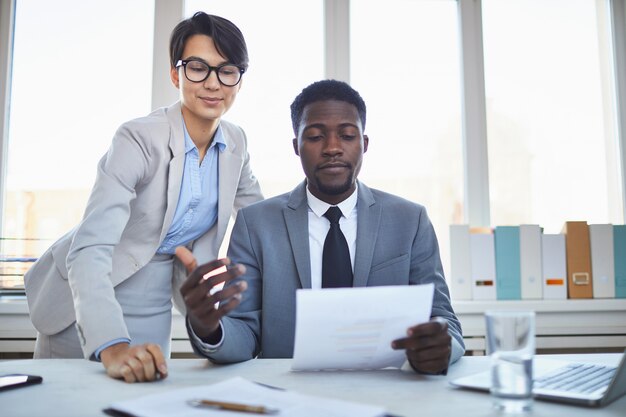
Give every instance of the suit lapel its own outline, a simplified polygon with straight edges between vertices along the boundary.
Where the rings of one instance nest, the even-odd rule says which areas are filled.
[[[378,235],[381,217],[381,205],[376,203],[370,189],[359,181],[358,189],[357,218],[357,237],[354,273],[354,287],[363,287],[367,285],[369,275],[375,246]]]
[[[242,166],[243,160],[240,154],[236,153],[236,144],[230,137],[230,132],[226,129],[225,124],[222,124],[223,133],[226,144],[226,148],[223,152],[219,152],[218,161],[218,170],[219,176],[218,181],[219,187],[218,204],[217,235],[218,241],[221,241],[226,231],[228,224],[233,212],[234,202]],[[236,182],[232,178],[237,178]]]
[[[167,115],[170,127],[169,147],[172,154],[172,158],[169,164],[169,169],[167,189],[167,205],[160,237],[160,242],[162,242],[170,227],[173,219],[179,198],[185,159],[185,151],[183,125],[180,103],[178,102],[167,108]]]
[[[298,274],[302,288],[311,289],[311,271],[308,226],[308,206],[306,198],[305,181],[293,190],[289,198],[287,205],[283,210],[287,230]]]

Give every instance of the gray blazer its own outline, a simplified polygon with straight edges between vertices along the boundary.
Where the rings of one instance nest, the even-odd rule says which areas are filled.
[[[144,117],[127,122],[118,129],[108,151],[98,164],[97,176],[82,222],[52,245],[25,275],[25,285],[31,320],[38,331],[47,335],[56,334],[76,321],[85,357],[89,357],[101,345],[114,339],[128,336],[121,308],[114,295],[114,287],[123,282],[151,260],[170,227],[179,197],[185,158],[184,134],[181,106],[178,102],[167,108],[161,108]],[[225,121],[220,121],[228,148],[219,154],[219,192],[217,225],[190,245],[199,262],[206,262],[217,257],[230,218],[239,208],[262,199],[259,185],[250,168],[246,137],[242,129]],[[182,309],[179,288],[186,275],[183,266],[176,262],[173,280],[176,305]]]
[[[308,207],[305,181],[291,192],[252,205],[239,211],[231,237],[229,248],[229,256],[233,262],[244,264],[247,270],[243,278],[248,282],[248,289],[244,292],[242,303],[222,321],[224,336],[223,344],[206,355],[194,344],[194,351],[218,363],[245,361],[258,356],[266,358],[288,358],[293,356],[295,327],[296,289],[311,288],[311,274],[308,227]],[[451,363],[464,354],[464,348],[460,324],[451,306],[448,288],[444,279],[437,241],[432,225],[423,207],[393,195],[369,188],[359,182],[357,209],[357,235],[354,271],[354,287],[435,283],[434,301],[431,315],[446,318],[453,341]]]

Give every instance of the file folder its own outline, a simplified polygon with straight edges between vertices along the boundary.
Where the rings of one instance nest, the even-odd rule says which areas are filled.
[[[593,298],[615,298],[615,272],[614,255],[613,228],[613,224],[590,224],[589,227],[591,258],[591,262],[593,279]]]
[[[495,247],[496,275],[496,295],[498,300],[521,300],[520,258],[520,235],[518,226],[497,226],[494,233]]]
[[[450,245],[451,265],[450,290],[452,298],[456,300],[472,300],[472,281],[471,260],[470,237],[470,232],[469,225],[450,225]]]
[[[543,298],[542,247],[542,230],[540,226],[527,224],[528,225],[520,225],[520,267],[521,289],[521,299],[539,299]]]
[[[474,300],[496,300],[496,281],[495,258],[494,235],[490,233],[470,233],[471,259],[472,281],[472,295]]]
[[[562,234],[542,234],[542,260],[543,282],[543,299],[567,299],[567,279],[566,256],[566,249],[565,236]]]
[[[562,232],[566,237],[566,252],[567,266],[568,288],[568,298],[576,299],[589,298],[593,298],[593,278],[591,266],[591,260],[589,230],[588,225],[586,221],[568,221],[564,224]]]
[[[614,225],[613,229],[614,249],[615,284],[615,298],[626,298],[626,225]]]

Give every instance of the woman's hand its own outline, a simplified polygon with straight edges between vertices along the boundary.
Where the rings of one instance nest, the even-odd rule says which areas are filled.
[[[118,379],[124,379],[126,383],[141,382],[146,382],[164,378],[167,376],[167,365],[161,349],[158,344],[147,343],[142,345],[132,346],[127,343],[118,343],[103,350],[100,355],[101,360],[109,376]]]

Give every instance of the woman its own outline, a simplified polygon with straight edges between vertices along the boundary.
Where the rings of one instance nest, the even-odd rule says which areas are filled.
[[[215,258],[224,237],[229,219],[233,212],[246,205],[262,199],[258,183],[251,171],[245,135],[241,128],[220,119],[232,105],[241,86],[241,79],[248,65],[247,47],[241,32],[234,24],[223,18],[200,12],[179,23],[173,31],[170,40],[171,79],[180,92],[180,101],[167,108],[161,108],[146,116],[123,124],[115,134],[110,148],[98,165],[98,174],[82,222],[48,249],[25,275],[26,292],[32,321],[38,332],[34,358],[67,358],[82,357],[102,361],[109,376],[131,382],[153,380],[167,375],[165,359],[170,353],[171,300],[187,274],[173,256],[176,246],[186,246],[204,261]]]

